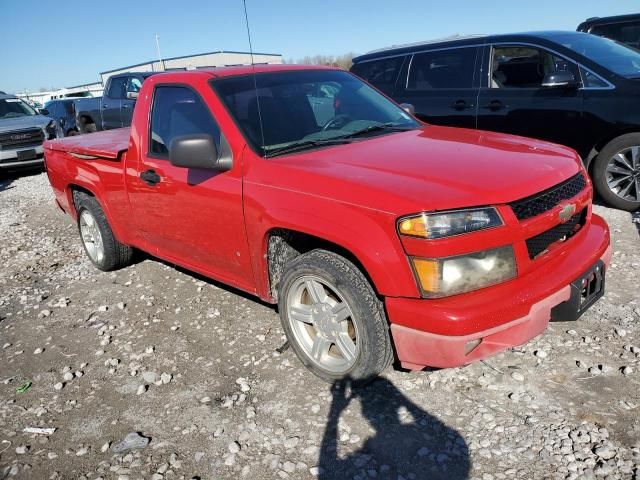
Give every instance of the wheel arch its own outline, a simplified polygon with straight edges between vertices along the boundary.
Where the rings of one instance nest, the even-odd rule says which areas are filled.
[[[595,164],[595,160],[600,151],[608,144],[618,138],[624,135],[636,133],[640,134],[640,126],[630,127],[612,132],[600,138],[596,144],[592,148],[588,155],[584,160],[587,171],[592,174],[592,169]]]

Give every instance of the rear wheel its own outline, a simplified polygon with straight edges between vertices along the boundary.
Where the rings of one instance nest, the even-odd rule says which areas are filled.
[[[640,207],[640,133],[633,133],[620,136],[610,142],[601,150],[596,159],[593,171],[594,187],[607,203],[622,210],[635,211]]]
[[[133,249],[118,242],[115,238],[102,209],[95,198],[85,194],[80,194],[78,203],[78,227],[85,252],[93,264],[100,270],[109,271],[125,267],[130,264],[133,256]]]
[[[74,136],[79,135],[79,132],[77,130],[73,129],[72,129],[67,132],[67,136]]]
[[[386,318],[382,304],[361,271],[347,259],[336,254],[322,250],[315,250],[297,257],[289,263],[280,283],[279,308],[283,327],[290,344],[300,360],[313,373],[328,382],[343,378],[350,378],[355,381],[364,383],[373,379],[392,362],[393,356]]]

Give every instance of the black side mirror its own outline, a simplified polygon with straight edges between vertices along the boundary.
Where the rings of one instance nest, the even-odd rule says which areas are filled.
[[[42,115],[47,116],[49,115],[49,111],[47,109],[43,108],[39,110],[39,113]]]
[[[541,86],[546,88],[567,87],[573,87],[578,86],[574,76],[571,72],[567,71],[557,71],[544,76]]]
[[[408,113],[413,116],[415,116],[415,108],[413,104],[405,103],[403,103],[399,105],[402,109]]]
[[[222,136],[221,139],[221,151],[219,153],[212,136],[204,134],[194,134],[175,137],[171,142],[169,149],[169,159],[171,164],[177,167],[201,169],[214,169],[220,171],[225,171],[230,169],[232,165],[232,159],[230,153],[224,154],[228,147]]]

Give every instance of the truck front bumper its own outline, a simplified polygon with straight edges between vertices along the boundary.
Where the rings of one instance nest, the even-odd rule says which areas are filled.
[[[36,146],[26,147],[17,149],[5,150],[0,150],[0,169],[7,169],[24,168],[44,164],[44,150],[42,145],[38,145]],[[20,160],[18,157],[18,152],[25,150],[34,150],[35,157],[27,160]]]
[[[599,261],[608,267],[611,257],[611,250],[607,223],[597,215],[593,215],[591,223],[571,240],[561,251],[555,251],[548,259],[540,260],[540,265],[525,275],[505,283],[466,294],[435,300],[386,297],[385,304],[391,324],[391,331],[398,358],[404,368],[421,369],[426,366],[442,368],[462,366],[488,357],[508,348],[525,343],[545,330],[551,317],[551,309],[571,299],[572,283]]]

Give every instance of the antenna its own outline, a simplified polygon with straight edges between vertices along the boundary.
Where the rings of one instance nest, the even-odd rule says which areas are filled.
[[[255,93],[258,112],[261,133],[263,154],[266,158],[264,131],[260,105],[258,92],[253,53],[251,37],[246,4],[246,0],[243,0],[246,28],[248,37],[250,54],[252,71],[253,75]]]
[[[161,55],[160,49],[159,38],[160,38],[158,34],[156,34],[155,37],[157,49],[158,57],[160,65],[163,71],[165,70],[163,61]]]

